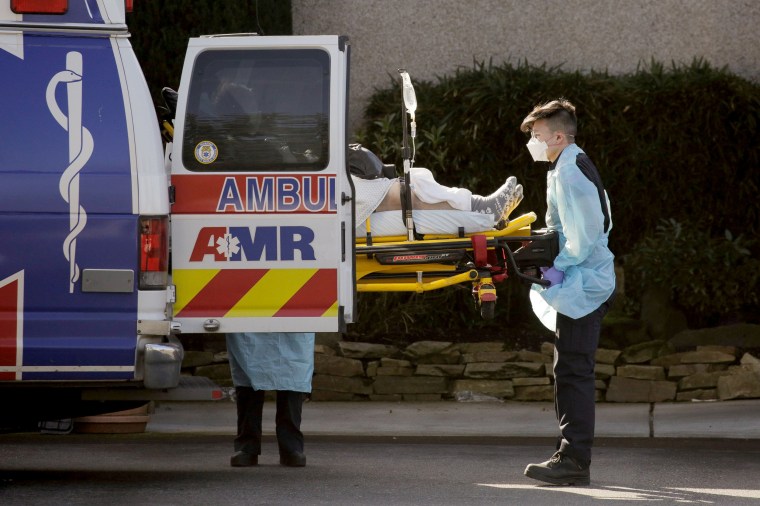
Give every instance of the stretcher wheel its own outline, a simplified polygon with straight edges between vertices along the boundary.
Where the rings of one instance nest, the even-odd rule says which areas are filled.
[[[482,301],[480,305],[480,311],[481,317],[485,320],[490,320],[494,319],[495,315],[495,311],[496,301]]]

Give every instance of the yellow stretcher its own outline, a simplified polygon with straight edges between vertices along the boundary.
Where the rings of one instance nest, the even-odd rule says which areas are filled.
[[[551,265],[558,252],[558,241],[556,232],[544,230],[531,230],[531,225],[536,219],[536,213],[530,212],[509,221],[504,228],[468,234],[452,235],[426,235],[417,240],[409,241],[406,236],[372,237],[369,223],[367,237],[357,237],[355,247],[357,292],[425,292],[463,283],[471,283],[473,297],[484,319],[493,319],[496,302],[496,284],[514,275],[526,282],[544,284],[539,271],[540,267]]]

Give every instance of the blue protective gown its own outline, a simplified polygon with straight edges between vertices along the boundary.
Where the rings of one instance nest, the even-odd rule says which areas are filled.
[[[282,332],[254,332],[250,333],[227,333],[226,339],[233,384],[237,387],[250,387],[256,390],[287,390],[307,393],[311,391],[312,378],[314,367],[314,333]]]
[[[615,288],[614,256],[608,247],[608,235],[612,225],[610,206],[606,191],[603,193],[609,219],[609,226],[605,232],[605,220],[598,188],[581,170],[576,163],[577,156],[584,153],[577,145],[571,144],[562,151],[553,169],[547,172],[547,205],[546,222],[547,228],[558,231],[560,252],[554,262],[554,268],[564,272],[563,283],[546,288],[533,284],[531,298],[535,313],[547,327],[553,330],[557,312],[574,319],[581,318],[596,309],[611,296]]]

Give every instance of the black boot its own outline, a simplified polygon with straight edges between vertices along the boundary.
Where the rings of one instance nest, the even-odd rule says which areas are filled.
[[[230,465],[234,467],[245,467],[258,465],[258,456],[261,452],[262,419],[265,391],[257,391],[250,387],[236,387],[237,427],[237,435],[234,441],[234,448],[236,452],[230,459]]]
[[[302,467],[306,465],[306,458],[304,454],[304,438],[300,430],[302,409],[304,394],[300,392],[290,391],[277,391],[276,406],[276,431],[281,465],[292,467]]]
[[[526,468],[524,472],[526,476],[537,480],[556,485],[589,485],[590,481],[590,469],[588,465],[581,464],[573,458],[560,452],[556,452],[549,460],[540,464],[529,464]]]

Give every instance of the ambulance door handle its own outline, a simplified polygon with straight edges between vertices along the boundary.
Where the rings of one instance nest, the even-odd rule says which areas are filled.
[[[220,326],[220,324],[219,320],[213,319],[208,319],[204,321],[203,326],[204,330],[208,331],[210,332],[219,330]]]
[[[345,192],[342,192],[341,197],[341,204],[344,205],[352,200],[352,198],[353,197],[347,196]]]

